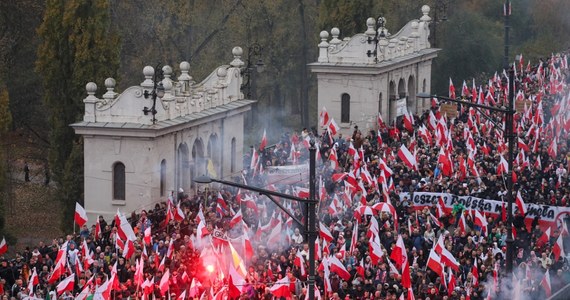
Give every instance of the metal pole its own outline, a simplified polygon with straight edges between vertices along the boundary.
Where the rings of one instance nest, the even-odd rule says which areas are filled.
[[[506,0],[504,10],[504,26],[505,30],[504,41],[504,59],[503,63],[504,69],[507,69],[509,64],[509,41],[510,19],[510,0]]]
[[[508,103],[508,107],[506,115],[506,127],[505,134],[508,141],[508,167],[509,165],[507,184],[507,201],[508,205],[507,228],[507,237],[506,241],[507,245],[506,262],[506,271],[508,275],[513,272],[514,245],[514,241],[512,233],[513,213],[512,204],[513,206],[513,179],[512,175],[513,169],[513,157],[515,149],[515,135],[513,131],[514,103],[514,71],[511,67],[509,70]]]
[[[308,300],[315,300],[315,245],[314,247],[316,236],[316,211],[315,207],[316,193],[316,149],[314,139],[310,141],[309,155],[310,156],[309,163],[310,172],[309,179],[309,190],[311,202],[308,203],[307,219],[308,225],[308,233],[307,231],[309,247],[309,274],[307,282],[308,286]]]

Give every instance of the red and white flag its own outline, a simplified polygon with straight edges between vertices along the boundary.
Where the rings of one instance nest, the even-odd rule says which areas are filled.
[[[150,226],[146,228],[144,232],[144,238],[143,238],[146,245],[150,245],[151,243],[151,228]]]
[[[170,275],[169,269],[166,269],[159,283],[159,288],[162,296],[164,296],[169,289]]]
[[[56,288],[58,295],[60,295],[64,293],[66,291],[73,291],[75,282],[75,274],[72,274],[66,278],[59,283]]]
[[[440,256],[436,253],[434,248],[432,248],[429,255],[427,263],[427,267],[428,267],[441,277],[443,273],[443,264],[442,264]]]
[[[267,141],[266,132],[265,128],[263,134],[260,144],[259,149],[260,152],[264,151],[265,147],[267,146]]]
[[[133,241],[136,240],[136,236],[134,232],[132,227],[128,221],[125,215],[121,214],[118,209],[117,211],[117,215],[115,217],[115,223],[117,228],[117,232],[122,240],[131,240]]]
[[[319,223],[319,235],[322,239],[328,241],[326,242],[330,242],[333,240],[333,236],[328,228],[321,223]]]
[[[323,106],[321,113],[320,111],[319,119],[319,123],[321,128],[327,126],[330,120],[329,115],[325,107]]]
[[[0,243],[0,255],[2,255],[6,253],[8,249],[6,241],[4,236],[2,240]]]
[[[549,270],[547,270],[542,280],[541,279],[541,284],[544,290],[547,297],[551,297],[552,295],[551,283],[550,279]]]
[[[281,297],[289,298],[291,295],[289,288],[290,283],[289,279],[286,275],[285,277],[275,282],[271,288],[270,286],[270,291],[277,299]]]
[[[398,268],[401,268],[404,262],[407,261],[407,254],[405,246],[402,238],[399,234],[397,240],[396,244],[392,250],[390,257],[395,263]]]
[[[84,208],[77,202],[76,203],[74,219],[76,224],[80,227],[84,225],[88,220],[86,212]]]
[[[558,261],[561,255],[565,253],[564,252],[562,234],[560,234],[556,241],[557,242],[553,245],[552,252],[553,252],[555,257],[555,261]]]
[[[412,154],[404,144],[402,144],[398,152],[398,156],[409,168],[413,170],[417,170],[417,163],[415,155]]]
[[[449,98],[456,99],[456,93],[455,88],[453,84],[451,77],[449,80]]]
[[[527,212],[526,205],[524,202],[520,192],[520,189],[517,193],[516,200],[516,204],[518,208],[519,213],[524,216],[526,213]]]
[[[334,255],[333,255],[329,257],[329,263],[330,271],[335,273],[344,280],[347,281],[350,279],[351,275],[347,270],[346,268],[338,258]]]
[[[537,241],[537,245],[540,246],[541,246],[547,243],[550,239],[551,231],[551,227],[548,227],[546,231],[541,236]]]
[[[340,126],[335,122],[333,118],[331,118],[329,123],[327,127],[327,129],[329,132],[331,136],[332,136],[336,135],[339,130],[340,130]]]

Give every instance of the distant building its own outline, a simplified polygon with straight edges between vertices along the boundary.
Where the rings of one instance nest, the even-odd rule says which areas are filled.
[[[440,49],[431,48],[429,41],[429,24],[431,19],[428,15],[430,10],[429,6],[423,5],[421,19],[409,21],[398,33],[391,34],[385,26],[386,18],[373,19],[369,18],[366,22],[367,30],[363,33],[341,39],[339,29],[334,27],[331,31],[332,39],[329,40],[329,33],[325,31],[320,32],[319,54],[318,61],[308,65],[317,76],[318,86],[318,105],[319,113],[324,106],[330,115],[341,128],[343,132],[352,132],[351,128],[357,124],[362,129],[375,128],[379,111],[386,123],[393,121],[396,117],[403,114],[406,109],[412,113],[420,113],[429,107],[430,99],[416,99],[416,93],[430,93],[432,61]]]
[[[253,100],[245,100],[240,90],[242,83],[241,69],[245,63],[240,59],[243,52],[241,48],[235,47],[232,52],[235,59],[228,65],[220,66],[200,83],[195,83],[190,75],[190,65],[187,61],[179,64],[180,73],[177,78],[169,65],[162,68],[164,78],[160,82],[164,90],[164,96],[156,97],[155,116],[152,112],[153,101],[152,93],[156,86],[153,80],[156,70],[150,66],[143,67],[144,81],[138,86],[132,86],[119,94],[115,92],[115,80],[111,78],[105,80],[106,93],[100,98],[96,98],[97,84],[90,82],[86,84],[85,112],[83,121],[71,125],[76,133],[84,136],[85,186],[85,207],[90,219],[94,221],[96,215],[113,216],[118,209],[126,214],[143,209],[150,209],[158,202],[167,198],[171,191],[177,191],[181,188],[191,195],[193,177],[214,172],[218,178],[227,177],[242,170],[245,113],[250,110]]]

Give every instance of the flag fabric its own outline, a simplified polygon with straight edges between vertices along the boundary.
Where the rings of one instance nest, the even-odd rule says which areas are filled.
[[[417,164],[415,155],[412,154],[404,144],[402,144],[398,152],[398,157],[405,163],[407,167],[413,170],[417,170]]]
[[[265,128],[263,134],[260,144],[259,149],[260,152],[264,151],[265,147],[267,146],[267,141],[266,132]]]
[[[327,126],[329,122],[330,118],[328,113],[325,107],[323,106],[321,113],[320,111],[319,119],[319,123],[321,128]]]
[[[74,219],[76,224],[80,227],[87,223],[88,219],[85,209],[77,202],[76,203]]]
[[[346,268],[338,258],[334,255],[330,256],[328,261],[330,265],[330,271],[335,273],[344,280],[347,281],[350,279],[351,275],[347,270]]]
[[[547,297],[551,297],[552,295],[551,283],[550,279],[549,270],[547,270],[542,280],[541,279],[541,284],[544,290]]]
[[[451,77],[449,80],[449,98],[456,99],[456,93],[455,88],[453,84]]]
[[[526,206],[521,195],[520,190],[517,193],[516,200],[516,204],[518,208],[519,213],[524,216],[526,214],[527,210],[526,211]]]
[[[555,257],[555,261],[558,261],[561,255],[562,254],[564,253],[563,242],[563,236],[564,235],[560,234],[555,243],[552,249],[553,254],[554,252]]]
[[[117,228],[117,232],[122,240],[131,240],[133,241],[136,240],[136,236],[134,232],[132,227],[128,221],[125,215],[120,213],[118,209],[117,211],[117,215],[115,217],[115,223]]]
[[[285,297],[285,298],[290,297],[290,292],[289,287],[290,283],[289,279],[286,275],[285,277],[275,282],[271,288],[270,286],[270,291],[276,298]]]
[[[319,235],[322,239],[328,241],[326,242],[330,242],[333,240],[333,236],[328,228],[321,223],[319,223]]]
[[[56,288],[58,295],[60,295],[64,293],[66,291],[73,291],[75,282],[75,274],[71,274],[71,275],[67,277],[58,284]]]
[[[159,288],[162,296],[164,296],[168,290],[169,288],[170,274],[169,269],[166,269],[159,283]]]
[[[8,249],[6,241],[4,236],[2,240],[0,243],[0,255],[2,255],[6,253]]]

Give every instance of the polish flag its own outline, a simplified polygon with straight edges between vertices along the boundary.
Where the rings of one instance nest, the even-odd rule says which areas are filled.
[[[247,283],[246,282],[243,276],[237,272],[235,268],[231,265],[230,266],[229,272],[228,289],[228,296],[235,299],[239,298],[241,294],[243,286]]]
[[[551,231],[551,227],[548,227],[546,231],[541,236],[537,241],[537,245],[540,246],[541,246],[547,243],[550,239]]]
[[[497,167],[497,175],[500,175],[508,173],[509,169],[509,167],[508,163],[501,153],[500,157],[500,161],[498,166]]]
[[[413,170],[417,170],[417,163],[416,158],[408,149],[404,144],[402,144],[398,152],[398,156],[409,168]]]
[[[2,240],[0,243],[0,255],[2,255],[7,252],[8,249],[7,244],[4,236]]]
[[[415,124],[413,115],[406,110],[406,112],[404,115],[403,122],[404,120],[404,126],[409,132],[413,132],[413,125]]]
[[[541,279],[541,284],[544,289],[545,293],[547,297],[551,297],[552,294],[551,285],[550,279],[549,270],[547,270],[542,280]]]
[[[285,276],[285,277],[275,282],[271,288],[270,286],[270,291],[276,298],[280,298],[283,297],[287,298],[291,296],[289,289],[290,282],[288,276]]]
[[[330,120],[329,115],[325,107],[323,106],[321,113],[320,111],[319,119],[319,123],[321,128],[327,126]]]
[[[384,254],[381,247],[380,240],[377,234],[373,234],[373,239],[369,239],[369,253],[373,265],[378,265],[379,262],[381,258]]]
[[[519,213],[524,216],[526,214],[527,210],[526,211],[526,206],[521,195],[520,190],[517,193],[516,200],[516,204],[518,208]]]
[[[111,289],[112,291],[113,287],[112,283],[114,282],[116,274],[112,274],[110,279],[109,279],[104,283],[96,288],[94,293],[93,300],[105,300],[110,299],[111,293]]]
[[[530,153],[530,149],[526,143],[519,137],[518,140],[518,147],[519,149],[523,149],[524,151],[528,153],[529,151]]]
[[[469,89],[466,84],[465,79],[463,82],[461,94],[462,97],[466,97],[470,94]]]
[[[563,255],[563,245],[562,234],[560,234],[556,241],[556,242],[553,247],[552,250],[555,256],[555,261],[558,261],[561,255],[562,253]]]
[[[451,77],[449,80],[449,98],[456,99],[456,95],[455,88],[453,84]]]
[[[90,285],[86,284],[79,294],[73,299],[78,300],[86,300],[90,293],[91,287]],[[32,298],[31,296],[30,298]],[[94,296],[93,298],[95,298]],[[93,276],[92,277],[93,279]]]
[[[76,203],[74,219],[76,224],[80,227],[84,225],[88,220],[86,212],[84,208],[77,202]]]
[[[236,224],[240,223],[243,219],[241,208],[240,208],[236,214],[231,219],[229,224],[230,228],[233,228]]]
[[[437,274],[441,277],[443,273],[443,265],[441,262],[441,258],[437,254],[433,248],[432,249],[429,255],[427,263],[427,266],[431,269]]]
[[[358,241],[358,222],[355,222],[352,233],[353,233],[351,237],[351,242],[349,251],[351,255],[354,255],[354,250],[356,249],[356,245]]]
[[[99,221],[99,217],[98,219],[97,217],[96,224],[94,235],[94,239],[97,240],[101,238],[101,226]]]
[[[324,223],[319,222],[319,236],[324,240],[328,242],[330,242],[333,240],[333,236],[330,231],[327,227],[322,224]]]
[[[409,266],[409,262],[407,261],[406,261],[403,266],[402,271],[402,277],[401,279],[402,287],[407,289],[411,288],[411,279]]]
[[[39,284],[39,278],[36,271],[36,268],[34,267],[33,271],[28,281],[28,290],[31,292],[33,292],[33,287],[38,284]]]
[[[164,296],[168,290],[169,289],[170,273],[168,268],[163,275],[159,283],[159,288],[162,296]]]
[[[182,209],[181,210],[181,206],[180,201],[177,205],[175,210],[174,211],[174,219],[178,222],[182,222],[184,220],[185,216],[185,215]]]
[[[259,147],[259,151],[261,152],[264,151],[265,148],[267,144],[266,132],[265,128],[263,134]]]
[[[386,128],[386,126],[384,122],[380,112],[379,111],[377,119],[378,127],[379,129]]]
[[[150,245],[151,243],[151,228],[150,226],[146,228],[144,232],[144,242],[146,245]]]
[[[456,272],[459,272],[459,267],[460,265],[451,252],[444,247],[442,249],[440,262],[451,268]]]
[[[58,295],[60,295],[64,293],[66,291],[73,291],[75,282],[75,274],[72,274],[66,278],[59,283],[56,288]]]
[[[270,244],[271,245],[280,243],[282,235],[282,226],[281,222],[278,222],[273,228],[270,233],[267,239],[269,245]]]
[[[199,224],[198,223],[197,232],[199,237],[202,238],[210,233],[207,228],[205,223],[204,220],[201,220]]]
[[[449,272],[448,283],[447,282],[448,288],[448,296],[451,296],[453,291],[455,290],[456,283],[456,279],[453,273],[454,272]]]
[[[558,150],[557,143],[557,139],[555,136],[551,143],[549,147],[548,148],[548,154],[554,159],[556,159]]]
[[[117,211],[117,215],[115,217],[115,223],[117,228],[117,232],[121,238],[121,239],[126,240],[136,240],[136,236],[132,228],[125,215],[120,213],[118,209]]]
[[[343,280],[347,281],[350,279],[351,275],[347,270],[340,260],[334,255],[333,255],[329,257],[330,271],[335,273],[340,276]]]
[[[305,264],[303,256],[302,256],[300,251],[297,251],[296,256],[294,260],[294,265],[300,268],[301,274],[301,276],[306,276],[307,274],[305,268]]]
[[[135,249],[133,241],[129,240],[126,241],[125,246],[122,253],[123,257],[128,260],[129,259],[131,258],[135,251]]]
[[[474,258],[471,274],[472,272],[472,286],[478,286],[479,284],[479,276],[477,264],[477,260],[475,259]]]
[[[404,262],[407,261],[407,254],[405,246],[402,238],[400,234],[399,233],[395,247],[392,250],[390,257],[395,263],[398,268],[401,268]]]
[[[340,130],[340,126],[335,122],[333,118],[331,118],[329,123],[327,129],[329,132],[331,136],[332,136],[336,135],[339,130]]]

